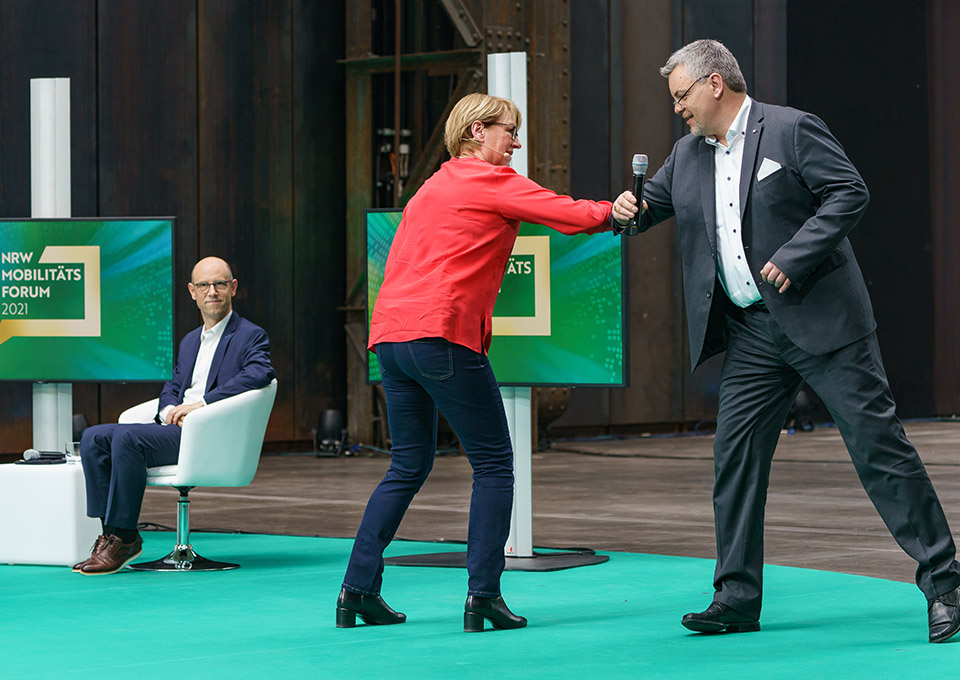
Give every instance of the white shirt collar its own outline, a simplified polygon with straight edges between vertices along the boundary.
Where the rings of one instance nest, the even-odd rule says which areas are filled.
[[[726,135],[727,148],[733,145],[737,138],[745,136],[745,132],[752,103],[752,99],[747,95],[742,104]],[[709,144],[716,147],[722,147],[718,140],[712,137],[708,137],[704,140]]]
[[[201,338],[204,339],[211,337],[215,337],[217,339],[221,338],[225,330],[226,326],[233,314],[232,308],[227,316],[210,329],[205,328],[201,330]]]

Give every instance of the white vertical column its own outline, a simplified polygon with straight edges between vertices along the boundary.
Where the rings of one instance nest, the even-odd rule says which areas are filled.
[[[31,168],[32,218],[71,217],[70,136],[70,95],[69,78],[31,79]]]
[[[70,128],[70,95],[69,78],[42,78],[30,80],[31,101],[31,175],[32,217],[37,218],[71,217]],[[72,385],[68,383],[35,383],[33,387],[33,447],[42,451],[64,451],[72,440]]]
[[[522,147],[513,152],[511,166],[519,175],[528,176],[527,125],[528,118],[527,111],[526,55],[523,51],[510,53],[488,54],[487,67],[488,94],[509,99],[517,105],[523,121],[518,132],[518,140]]]
[[[533,557],[532,524],[532,444],[531,387],[502,387],[501,394],[504,402],[514,453],[515,486],[511,530],[504,549],[507,557]],[[489,54],[487,67],[488,94],[512,100],[517,106],[524,121],[528,120],[527,110],[526,53],[522,52]],[[528,176],[527,129],[522,123],[517,137],[522,147],[513,153],[511,165],[518,173]]]
[[[514,450],[514,466],[515,482],[511,528],[505,548],[505,555],[509,557],[533,557],[532,520],[532,440],[531,387],[502,387],[501,391]]]

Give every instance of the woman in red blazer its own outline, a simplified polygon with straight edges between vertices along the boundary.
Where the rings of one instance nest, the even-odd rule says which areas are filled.
[[[438,406],[454,430],[474,471],[467,546],[468,594],[465,606],[464,630],[481,632],[485,618],[498,628],[521,628],[527,620],[512,613],[501,598],[500,577],[505,565],[504,547],[509,531],[513,494],[513,453],[499,388],[486,356],[492,337],[492,310],[522,221],[543,224],[567,234],[608,231],[611,202],[579,200],[557,194],[516,173],[510,166],[512,153],[521,146],[516,137],[522,119],[514,102],[483,94],[469,94],[457,103],[445,124],[445,144],[452,157],[418,190],[406,207],[387,260],[384,280],[374,307],[368,348],[377,354],[383,380],[392,440],[392,464],[371,497],[359,528],[338,601],[337,627],[353,627],[357,615],[370,624],[402,623],[406,616],[390,608],[380,596],[384,548],[390,543],[406,510],[432,468],[436,447]]]

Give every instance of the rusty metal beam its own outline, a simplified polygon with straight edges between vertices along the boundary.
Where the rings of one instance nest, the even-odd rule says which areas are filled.
[[[555,2],[535,2],[527,5],[525,21],[528,45],[529,102],[533,102],[530,112],[529,159],[530,178],[559,193],[570,193],[570,114],[570,8],[567,0]]]
[[[401,86],[402,64],[402,0],[394,0],[395,9],[394,64],[393,70],[394,92],[394,120],[393,125],[394,131],[393,154],[394,177],[393,186],[393,207],[399,206],[400,188],[400,179],[398,171],[400,161],[401,119],[401,103],[402,97]]]
[[[405,205],[421,185],[433,172],[444,150],[443,135],[446,120],[455,104],[464,96],[477,88],[482,80],[482,74],[479,70],[470,69],[459,79],[458,83],[425,145],[421,154],[411,172],[400,200],[400,206]]]
[[[487,52],[526,51],[528,55],[529,101],[533,102],[528,123],[530,152],[530,177],[559,192],[569,192],[570,138],[570,8],[568,0],[438,0],[466,49],[399,54],[399,71],[457,76],[456,86],[429,138],[424,143],[398,202],[403,206],[434,170],[443,153],[443,127],[451,109],[462,96],[483,86]],[[343,61],[347,79],[347,224],[348,346],[348,425],[351,439],[370,443],[376,435],[373,389],[366,383],[366,321],[363,294],[364,213],[373,203],[373,124],[371,75],[397,73],[397,54],[382,56],[372,54],[370,0],[358,0],[347,3],[347,51]],[[407,48],[422,50],[422,41],[416,40]],[[415,87],[407,96],[422,92]],[[418,10],[411,15],[419,17],[424,14]]]
[[[481,34],[469,11],[461,0],[441,0],[442,5],[451,21],[466,45],[474,47],[481,41]]]
[[[436,70],[442,74],[444,68],[453,70],[469,66],[480,67],[483,62],[483,51],[478,49],[444,51],[401,54],[400,63],[402,70],[421,70],[425,69]],[[348,77],[364,74],[377,74],[392,73],[394,69],[395,55],[388,56],[371,56],[347,58],[337,62],[346,66]]]
[[[346,111],[346,156],[349,161],[346,168],[347,209],[346,214],[346,282],[351,291],[346,301],[347,416],[348,437],[355,442],[372,443],[374,436],[374,407],[373,391],[367,383],[366,328],[366,312],[361,291],[351,288],[354,281],[362,279],[365,268],[365,210],[372,205],[372,162],[373,150],[372,127],[372,98],[371,77],[368,72],[347,72],[345,99]],[[348,59],[359,59],[371,53],[371,9],[369,1],[347,3],[346,20],[346,52]]]

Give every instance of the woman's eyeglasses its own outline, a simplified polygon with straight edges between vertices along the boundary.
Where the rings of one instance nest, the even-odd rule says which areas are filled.
[[[496,125],[500,126],[505,127],[507,132],[513,140],[517,139],[519,131],[517,126],[499,122],[489,122],[484,125]]]

